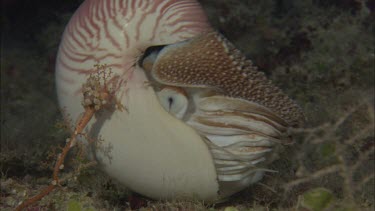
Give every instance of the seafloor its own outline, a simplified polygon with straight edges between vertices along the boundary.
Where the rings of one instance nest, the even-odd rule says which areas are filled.
[[[375,194],[374,167],[374,101],[375,35],[375,1],[371,0],[200,0],[212,24],[230,40],[280,87],[301,105],[307,117],[307,123],[304,129],[294,131],[295,144],[284,148],[279,157],[271,166],[278,173],[270,173],[258,184],[250,187],[222,204],[211,205],[196,201],[184,202],[159,202],[143,198],[121,187],[94,167],[75,173],[73,168],[66,170],[66,176],[74,175],[61,187],[28,210],[122,210],[126,209],[165,210],[362,210],[373,210]],[[20,201],[35,194],[50,181],[51,169],[55,155],[63,145],[68,134],[61,126],[61,115],[57,105],[54,80],[54,63],[58,45],[63,29],[73,12],[80,4],[81,0],[48,1],[3,0],[1,11],[1,148],[0,162],[1,182],[0,210],[13,210]]]

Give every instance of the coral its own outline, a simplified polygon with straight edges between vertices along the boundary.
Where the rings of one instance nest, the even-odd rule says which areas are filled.
[[[40,193],[32,197],[28,198],[17,206],[15,210],[22,210],[41,200],[42,199],[57,187],[61,186],[62,181],[66,180],[66,178],[61,179],[59,175],[61,171],[65,168],[65,159],[68,153],[77,143],[80,136],[86,138],[90,144],[91,140],[83,131],[93,116],[99,111],[105,108],[111,108],[111,105],[118,105],[116,98],[115,98],[113,89],[110,83],[108,83],[112,73],[110,69],[108,70],[106,65],[98,64],[94,66],[96,69],[94,73],[90,74],[86,81],[82,86],[82,92],[83,96],[82,105],[84,109],[84,113],[78,118],[71,132],[70,138],[67,138],[65,146],[61,149],[61,153],[56,154],[56,163],[54,163],[52,180],[48,186],[40,191]],[[85,164],[81,164],[80,163],[76,171],[78,175],[82,168],[87,168],[96,164],[96,160]],[[83,153],[85,145],[81,146],[77,156],[77,160],[82,160],[87,156]],[[73,205],[69,206],[77,207],[77,202]]]
[[[314,128],[305,129],[300,131],[303,135],[303,141],[299,147],[304,150],[296,155],[296,177],[282,185],[286,195],[294,191],[319,184],[334,191],[335,195],[345,200],[348,205],[357,206],[374,204],[373,198],[374,192],[370,187],[374,186],[375,177],[373,170],[375,166],[373,162],[375,154],[374,130],[375,126],[374,122],[375,118],[374,113],[374,104],[366,100],[346,111],[342,115],[336,122],[324,124]],[[312,158],[318,160],[318,162],[311,162]]]

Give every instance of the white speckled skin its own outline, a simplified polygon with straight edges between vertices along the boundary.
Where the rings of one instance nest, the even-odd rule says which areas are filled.
[[[162,108],[152,88],[144,85],[147,80],[142,69],[137,66],[136,62],[146,48],[150,46],[175,43],[211,30],[204,14],[198,3],[193,0],[86,0],[75,13],[65,30],[60,46],[57,59],[56,70],[57,93],[61,108],[64,108],[71,118],[76,119],[83,110],[81,103],[82,98],[81,89],[82,84],[94,69],[93,65],[97,63],[106,64],[110,67],[117,77],[117,88],[116,95],[129,112],[122,111],[105,112],[93,119],[88,127],[89,134],[95,137],[101,135],[105,141],[102,146],[111,146],[110,155],[112,159],[108,160],[106,155],[97,151],[97,156],[103,168],[108,174],[135,191],[146,196],[157,199],[169,199],[183,197],[191,198],[195,197],[204,200],[215,200],[218,196],[219,185],[212,157],[207,146],[195,130],[169,114]]]

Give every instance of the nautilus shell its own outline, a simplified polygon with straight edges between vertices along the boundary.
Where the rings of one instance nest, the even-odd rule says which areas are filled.
[[[298,126],[303,120],[303,115],[299,107],[276,87],[224,37],[211,28],[199,3],[194,0],[86,0],[75,13],[66,28],[60,45],[56,67],[57,92],[60,105],[75,120],[83,111],[82,102],[82,85],[94,70],[93,66],[98,63],[105,64],[113,71],[111,82],[115,88],[116,97],[127,110],[104,111],[94,117],[85,131],[92,137],[102,137],[108,150],[95,149],[95,157],[108,174],[134,191],[154,199],[195,198],[208,201],[213,201],[227,197],[260,180],[267,169],[266,164],[271,161],[276,148],[281,144],[290,142],[288,128]]]

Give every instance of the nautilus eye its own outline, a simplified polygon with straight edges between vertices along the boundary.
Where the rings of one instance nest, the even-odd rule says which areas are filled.
[[[188,107],[188,100],[186,94],[183,89],[179,88],[167,87],[156,93],[161,104],[166,111],[174,116],[179,119],[183,118],[184,114],[185,114]]]

